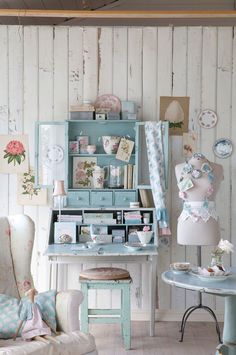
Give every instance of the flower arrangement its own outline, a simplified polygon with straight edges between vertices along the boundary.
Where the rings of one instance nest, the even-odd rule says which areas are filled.
[[[143,232],[147,232],[150,231],[150,227],[148,226],[144,226],[143,228]]]
[[[217,246],[211,253],[211,258],[212,256],[211,262],[211,266],[217,265],[218,266],[223,266],[222,255],[223,257],[224,253],[229,254],[230,252],[234,252],[234,245],[227,240],[225,240],[221,239]]]
[[[4,159],[8,159],[8,164],[12,163],[13,162],[15,167],[16,163],[17,163],[20,165],[25,159],[25,150],[24,146],[20,141],[16,140],[11,140],[7,145],[4,151],[6,154],[4,155]]]

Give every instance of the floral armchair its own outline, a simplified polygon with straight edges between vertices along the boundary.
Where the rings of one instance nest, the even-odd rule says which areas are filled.
[[[84,354],[95,355],[97,354],[95,343],[92,335],[83,333],[79,331],[79,324],[78,309],[83,299],[83,294],[77,290],[70,290],[68,291],[58,292],[56,298],[56,311],[58,327],[60,334],[56,337],[59,343],[54,343],[46,344],[38,341],[26,342],[19,338],[15,341],[11,339],[4,340],[0,338],[0,355],[30,354],[45,355],[50,354],[59,355],[80,355]],[[31,259],[34,237],[34,223],[31,218],[25,215],[16,215],[7,217],[0,217],[0,293],[19,298],[23,296],[25,291],[33,286],[30,269]]]

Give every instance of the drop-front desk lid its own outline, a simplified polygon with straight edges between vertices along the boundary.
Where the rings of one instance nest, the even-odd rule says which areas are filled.
[[[128,248],[123,244],[98,244],[94,243],[91,247],[83,247],[82,244],[49,244],[45,252],[45,255],[50,256],[71,256],[75,255],[88,256],[94,256],[98,255],[109,256],[121,256],[134,255],[141,256],[156,255],[158,254],[157,250],[157,246],[151,245],[144,246],[140,248],[142,249],[136,250],[132,250]]]

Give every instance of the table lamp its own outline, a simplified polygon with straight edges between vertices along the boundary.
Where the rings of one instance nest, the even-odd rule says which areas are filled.
[[[54,186],[53,197],[58,197],[59,199],[59,223],[61,220],[61,207],[62,197],[65,196],[66,196],[66,194],[64,186],[64,181],[62,180],[55,180],[54,182]]]

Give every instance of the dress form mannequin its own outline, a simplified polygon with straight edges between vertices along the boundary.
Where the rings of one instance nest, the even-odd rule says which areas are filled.
[[[218,244],[220,237],[220,233],[218,219],[215,209],[214,199],[219,189],[220,184],[223,179],[223,169],[221,165],[210,162],[200,153],[195,153],[187,163],[179,164],[175,167],[176,178],[180,189],[180,196],[184,201],[184,207],[178,221],[177,234],[177,240],[179,244],[186,245],[214,245]]]
[[[200,153],[195,153],[187,163],[179,164],[175,167],[175,171],[179,189],[179,195],[184,201],[183,210],[178,220],[177,233],[177,240],[179,244],[186,245],[197,245],[198,265],[201,266],[201,246],[205,245],[214,245],[218,244],[220,237],[220,232],[218,218],[216,213],[214,200],[223,179],[223,169],[221,165],[210,162]],[[216,324],[216,331],[221,344],[221,338],[219,325],[214,311],[209,307],[202,304],[202,293],[198,292],[199,304],[189,307],[183,314],[180,331],[181,333],[181,343],[183,340],[185,328],[188,317],[196,310],[202,309],[207,311],[213,318]]]

